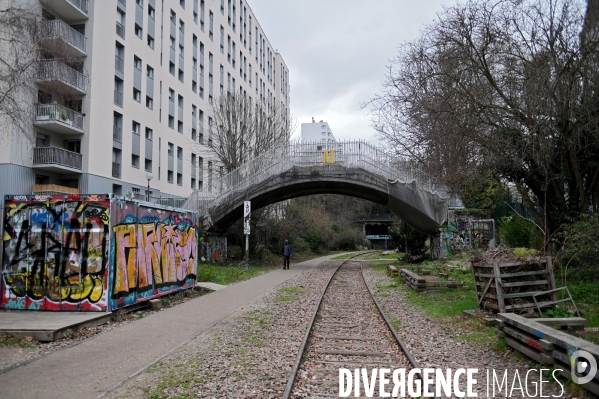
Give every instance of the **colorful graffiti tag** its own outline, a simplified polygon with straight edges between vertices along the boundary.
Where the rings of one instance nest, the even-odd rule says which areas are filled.
[[[13,309],[54,310],[107,310],[107,262],[106,251],[109,217],[109,200],[104,196],[14,196],[5,202],[4,222],[3,255],[0,307]]]
[[[138,203],[107,195],[77,195],[73,196],[8,196],[5,202],[2,271],[0,282],[0,308],[62,311],[108,311],[194,286],[196,282],[198,251],[197,216],[182,210],[166,209],[142,206]]]
[[[197,224],[193,219],[172,211],[141,207],[137,207],[125,202],[120,210],[118,205],[113,213],[113,220],[121,219],[113,226],[113,238],[111,246],[112,260],[110,301],[111,309],[128,305],[138,301],[150,299],[177,290],[194,286],[197,272],[198,246],[198,235]]]

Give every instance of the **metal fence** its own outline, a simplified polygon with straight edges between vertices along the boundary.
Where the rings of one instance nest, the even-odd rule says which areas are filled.
[[[82,166],[82,155],[71,151],[56,147],[35,147],[33,154],[33,165],[45,165],[54,164],[81,170]]]
[[[41,61],[38,73],[38,80],[45,81],[58,81],[78,89],[84,92],[86,91],[86,83],[84,75],[60,61],[52,60],[47,61]]]
[[[35,122],[56,121],[68,125],[80,130],[83,130],[83,115],[73,110],[58,104],[40,104],[35,107]]]
[[[74,47],[85,53],[86,51],[86,37],[61,20],[51,20],[49,21],[45,21],[41,23],[41,34],[44,39],[62,39]]]
[[[429,192],[439,194],[442,198],[447,198],[447,189],[426,173],[412,166],[409,162],[398,160],[396,156],[383,149],[362,141],[348,141],[331,143],[291,143],[277,146],[253,159],[226,175],[208,182],[203,191],[193,193],[183,205],[200,210],[205,207],[210,208],[217,205],[232,192],[246,189],[251,186],[296,167],[329,164],[341,165],[347,168],[359,168],[384,177],[388,180],[394,182],[408,183],[415,182],[418,187]],[[197,201],[197,208],[191,202]]]

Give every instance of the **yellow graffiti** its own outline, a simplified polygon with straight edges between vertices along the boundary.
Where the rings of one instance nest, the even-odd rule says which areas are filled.
[[[147,223],[147,224],[136,223],[136,224],[114,226],[115,255],[114,280],[112,295],[117,296],[139,289],[184,281],[188,276],[196,274],[197,244],[196,228],[190,227],[180,231],[176,225]]]

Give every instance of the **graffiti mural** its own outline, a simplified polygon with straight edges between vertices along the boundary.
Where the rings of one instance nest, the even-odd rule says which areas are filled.
[[[192,216],[173,211],[142,207],[129,202],[116,203],[113,212],[113,239],[111,245],[111,275],[110,302],[111,308],[117,308],[153,298],[178,290],[194,286],[197,272],[198,246],[198,236],[197,223]]]
[[[211,262],[221,262],[227,260],[227,236],[208,235],[210,236],[202,237],[201,248],[201,254],[204,261]]]
[[[448,219],[447,227],[441,230],[439,238],[440,243],[439,247],[441,256],[456,252],[466,251],[475,248],[487,248],[491,245],[495,245],[493,240],[494,236],[494,222],[490,219],[478,219],[479,216],[465,215],[460,215],[450,212]]]
[[[110,202],[106,196],[8,196],[5,202],[4,216],[3,259],[2,269],[0,307],[12,309],[97,311],[107,309],[107,246]]]

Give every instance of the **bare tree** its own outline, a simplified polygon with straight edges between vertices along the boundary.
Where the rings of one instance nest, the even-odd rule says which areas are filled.
[[[288,141],[292,130],[291,119],[288,115],[282,114],[276,106],[265,105],[257,101],[253,102],[246,97],[233,93],[228,93],[221,96],[210,108],[210,116],[213,120],[212,131],[212,140],[208,140],[208,146],[215,156],[222,164],[227,172],[234,170],[246,162],[273,147]]]
[[[382,93],[370,102],[375,130],[400,154],[416,160],[430,172],[440,175],[458,192],[462,183],[492,173],[516,185],[525,203],[538,220],[546,220],[545,229],[554,229],[569,216],[599,206],[599,105],[598,19],[590,10],[598,8],[595,0],[589,0],[588,12],[583,0],[500,0],[495,2],[472,0],[465,3],[445,8],[436,21],[424,29],[419,39],[402,45],[389,70]]]
[[[3,128],[3,138],[14,131],[21,134],[29,140],[33,141],[32,131],[30,127],[33,114],[31,108],[32,104],[31,98],[34,88],[34,82],[39,66],[40,59],[39,46],[36,40],[39,36],[38,30],[39,24],[38,16],[31,8],[24,6],[17,6],[11,2],[3,2],[7,7],[0,10],[0,49],[2,53],[0,60],[0,118]]]
[[[80,94],[74,93],[63,82],[70,83],[78,79],[80,84],[88,80],[83,73],[83,60],[68,42],[71,28],[60,20],[44,20],[41,15],[41,8],[11,0],[1,0],[0,5],[0,67],[0,120],[3,126],[2,137],[6,138],[15,133],[31,142],[35,140],[31,126],[35,113],[33,108],[36,102],[47,103],[51,102],[60,103],[81,113]]]

